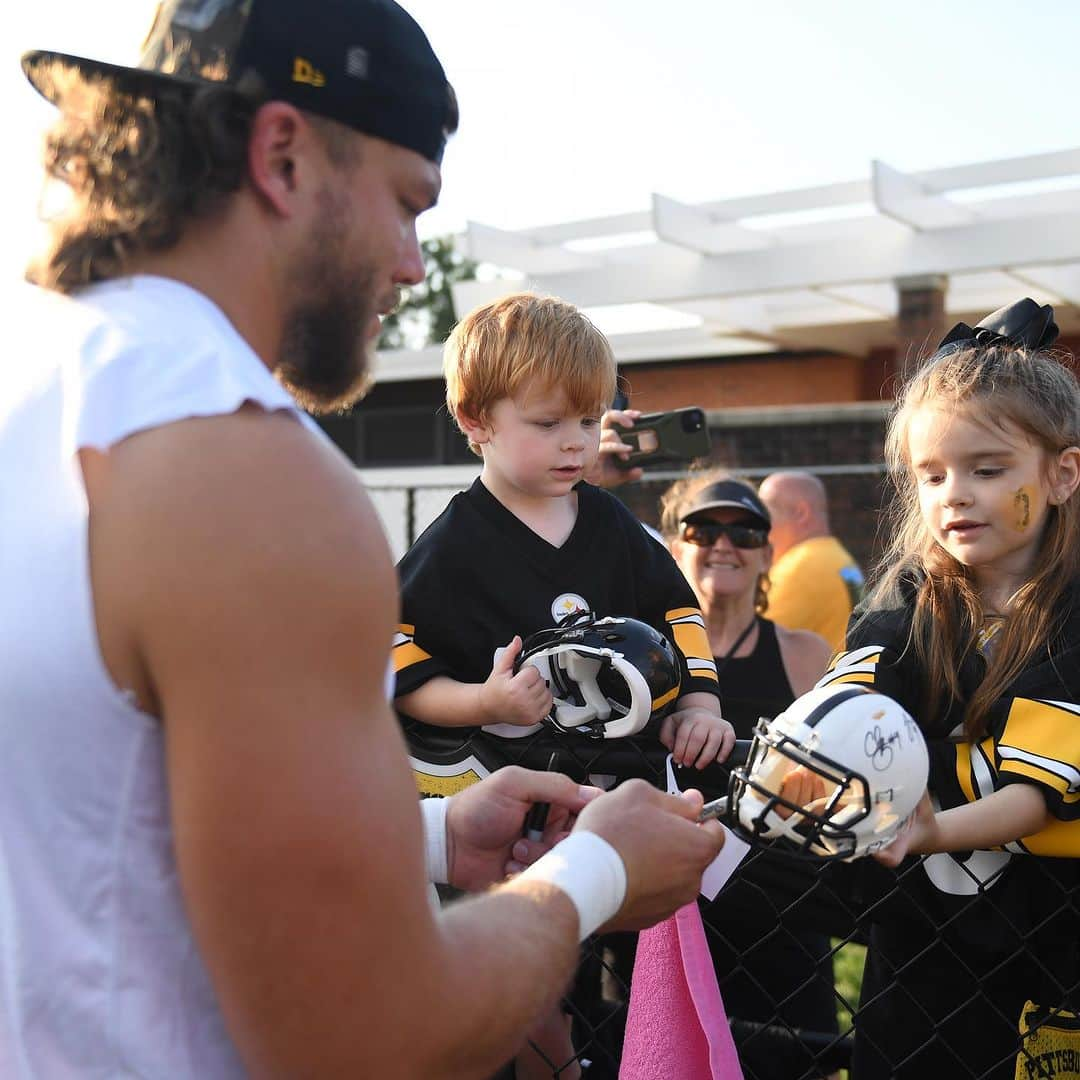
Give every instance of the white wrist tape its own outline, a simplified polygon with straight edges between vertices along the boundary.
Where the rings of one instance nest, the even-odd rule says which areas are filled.
[[[585,830],[577,830],[523,872],[518,880],[544,881],[562,890],[574,904],[579,916],[579,941],[583,940],[615,915],[621,907],[626,895],[627,879],[625,866],[620,855],[612,845],[596,834]]]
[[[420,808],[423,820],[425,836],[425,854],[427,877],[431,883],[448,884],[448,859],[446,821],[449,799],[442,797],[428,797],[420,800]]]

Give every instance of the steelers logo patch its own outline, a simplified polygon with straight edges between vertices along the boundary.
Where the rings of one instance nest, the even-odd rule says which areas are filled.
[[[561,620],[578,613],[584,613],[590,611],[589,606],[583,597],[577,594],[565,593],[558,596],[553,602],[551,608],[552,618],[556,624]]]

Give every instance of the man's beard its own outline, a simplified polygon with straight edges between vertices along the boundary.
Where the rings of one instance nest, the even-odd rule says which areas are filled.
[[[370,353],[375,343],[366,341],[366,332],[379,307],[374,292],[374,270],[366,264],[347,269],[343,242],[348,233],[342,214],[327,191],[321,216],[307,252],[298,261],[292,277],[296,299],[286,319],[274,374],[305,410],[318,414],[344,410],[364,396],[371,384]]]

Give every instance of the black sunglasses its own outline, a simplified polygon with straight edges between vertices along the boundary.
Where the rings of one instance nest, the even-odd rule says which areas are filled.
[[[768,543],[768,529],[741,524],[733,524],[710,521],[682,522],[680,536],[683,541],[697,546],[712,547],[720,536],[726,536],[737,549],[760,549]]]

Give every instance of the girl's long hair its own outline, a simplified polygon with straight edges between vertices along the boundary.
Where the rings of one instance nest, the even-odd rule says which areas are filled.
[[[1008,616],[989,656],[984,677],[968,701],[963,702],[959,674],[964,663],[978,650],[978,635],[985,615],[971,572],[936,542],[923,521],[908,447],[910,423],[917,410],[925,405],[964,417],[989,428],[1018,430],[1044,451],[1045,469],[1064,448],[1080,445],[1080,386],[1062,356],[1049,351],[997,346],[964,348],[929,361],[901,389],[887,432],[885,454],[897,496],[887,513],[888,545],[878,567],[878,581],[866,609],[897,606],[905,579],[917,582],[909,647],[914,650],[923,677],[922,698],[925,719],[933,724],[952,699],[962,702],[964,733],[973,742],[985,735],[989,708],[1060,629],[1065,614],[1060,601],[1080,572],[1080,497],[1048,508],[1044,530],[1030,577],[1013,596]]]

